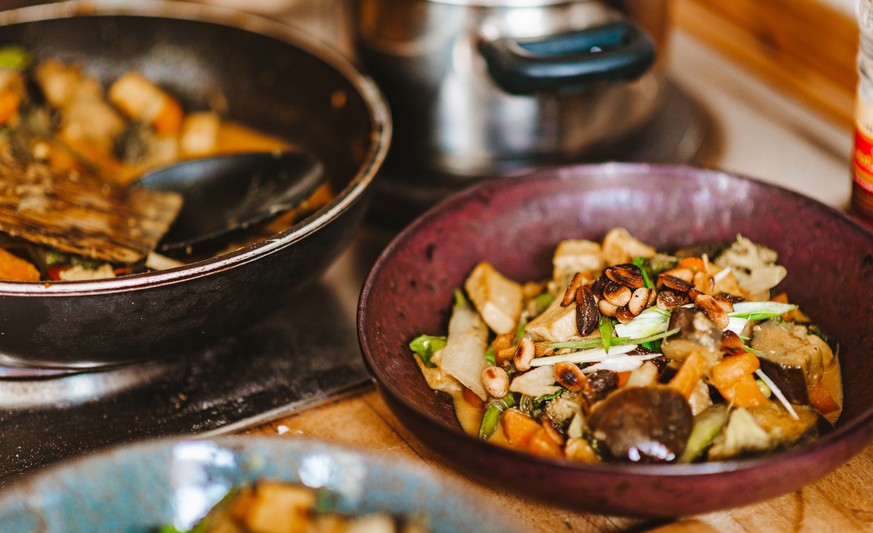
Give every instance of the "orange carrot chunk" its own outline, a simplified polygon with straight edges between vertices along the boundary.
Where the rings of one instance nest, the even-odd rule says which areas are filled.
[[[723,397],[736,407],[751,407],[763,405],[768,401],[756,383],[753,373],[761,366],[758,359],[751,351],[736,355],[726,356],[710,370],[710,378],[712,383]]]
[[[536,420],[517,409],[507,409],[501,416],[501,424],[504,435],[511,446],[523,448],[528,446],[534,433],[543,429]]]
[[[669,386],[681,394],[687,399],[689,398],[697,385],[698,381],[702,378],[705,372],[707,364],[705,357],[698,352],[692,352],[685,360],[682,365],[674,376],[669,382]]]
[[[682,259],[678,263],[678,267],[683,268],[687,268],[696,271],[705,271],[705,265],[703,259],[699,257],[687,257]]]
[[[531,435],[527,449],[531,454],[543,457],[559,458],[563,458],[564,454],[562,449],[548,433],[548,431],[544,428],[541,427]]]
[[[39,281],[40,277],[39,272],[33,264],[5,250],[0,249],[0,279],[10,281]]]

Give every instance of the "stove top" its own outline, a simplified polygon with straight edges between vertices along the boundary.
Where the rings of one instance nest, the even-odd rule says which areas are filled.
[[[341,256],[320,282],[288,298],[287,303],[276,309],[254,327],[221,340],[197,352],[151,361],[86,372],[0,368],[0,484],[0,488],[30,471],[75,454],[84,454],[105,446],[151,437],[187,434],[206,435],[226,433],[273,419],[288,413],[350,392],[371,383],[358,349],[355,319],[357,298],[367,271],[390,237],[377,230],[364,230],[350,249]]]

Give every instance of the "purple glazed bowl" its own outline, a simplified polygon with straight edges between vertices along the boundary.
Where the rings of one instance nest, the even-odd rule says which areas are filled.
[[[755,502],[791,491],[838,467],[872,440],[873,432],[873,278],[873,233],[842,213],[813,200],[781,188],[721,172],[687,167],[628,164],[604,164],[566,167],[487,182],[453,196],[418,219],[393,240],[375,264],[363,288],[358,311],[358,335],[365,360],[387,404],[403,424],[453,466],[484,483],[577,511],[639,516],[671,516],[696,514]],[[614,226],[622,226],[642,240],[662,249],[700,242],[733,240],[738,233],[775,249],[789,276],[779,287],[840,342],[845,404],[835,431],[805,447],[761,458],[697,464],[585,464],[545,459],[491,445],[464,434],[456,422],[449,399],[428,389],[406,344],[419,333],[443,334],[447,327],[453,292],[477,262],[486,258],[511,279],[523,280],[549,277],[551,252],[560,240],[568,238],[599,239]]]

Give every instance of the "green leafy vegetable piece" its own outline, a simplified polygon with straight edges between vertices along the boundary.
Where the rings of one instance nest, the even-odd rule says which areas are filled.
[[[493,345],[489,345],[489,346],[485,353],[484,352],[484,357],[487,361],[493,365],[496,365],[496,356],[495,351]]]
[[[721,431],[727,420],[728,414],[726,409],[718,407],[714,407],[702,412],[696,416],[692,430],[683,453],[679,458],[679,462],[684,463],[689,463],[702,456],[712,443],[716,437]]]
[[[496,430],[500,416],[505,410],[516,405],[517,402],[514,394],[510,393],[501,398],[493,400],[488,403],[481,422],[478,435],[480,439],[485,440],[491,437]]]
[[[519,320],[519,323],[516,329],[515,338],[515,342],[519,342],[524,338],[526,330],[526,326],[528,322],[528,318],[526,313],[522,313],[522,314]]]
[[[797,305],[770,301],[763,301],[759,302],[739,302],[734,305],[734,310],[727,315],[732,318],[742,318],[753,321],[764,320],[776,317],[796,309]]]
[[[643,311],[631,321],[626,324],[619,324],[615,325],[615,332],[617,336],[632,338],[642,338],[658,334],[663,332],[667,329],[670,318],[670,312],[659,307],[655,306],[650,306]]]
[[[643,257],[634,257],[631,262],[641,270],[644,281],[644,287],[651,289],[655,288],[655,286],[651,279],[648,266],[648,261]]]
[[[0,69],[25,70],[31,64],[33,57],[31,53],[24,47],[16,45],[7,45],[0,48]]]
[[[614,332],[614,324],[612,319],[602,314],[599,319],[599,326],[600,338],[603,349],[608,352],[613,340]]]
[[[462,307],[467,305],[466,299],[463,293],[459,288],[454,291],[454,307]]]
[[[547,308],[555,300],[555,296],[547,292],[544,292],[534,298],[534,303],[538,313],[539,312]]]
[[[680,327],[669,330],[644,337],[635,338],[631,337],[619,337],[613,336],[609,346],[615,346],[631,344],[646,344],[655,342],[676,334],[680,331]],[[570,341],[551,343],[546,344],[548,347],[558,349],[571,349],[584,350],[602,347],[602,341],[598,338],[593,339],[585,339]]]
[[[431,361],[434,354],[446,345],[447,337],[443,336],[423,335],[416,336],[409,344],[410,349],[421,358],[425,365],[432,368],[436,366]]]

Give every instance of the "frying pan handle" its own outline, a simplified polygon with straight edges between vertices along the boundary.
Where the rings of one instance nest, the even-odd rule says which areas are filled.
[[[533,39],[500,38],[482,43],[480,49],[494,82],[509,93],[518,94],[529,94],[541,91],[575,92],[583,90],[595,82],[617,82],[633,80],[645,73],[653,64],[655,56],[655,45],[649,36],[631,21],[623,20],[581,30]]]

